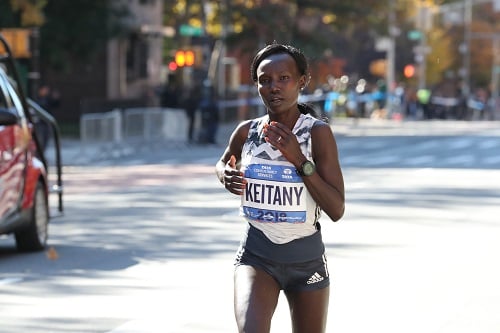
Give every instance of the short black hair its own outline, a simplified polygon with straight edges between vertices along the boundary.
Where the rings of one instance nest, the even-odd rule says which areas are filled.
[[[266,46],[259,51],[258,51],[253,60],[251,66],[251,78],[253,82],[257,82],[257,69],[260,64],[263,60],[271,55],[284,53],[290,55],[295,61],[298,70],[300,75],[306,75],[308,81],[309,77],[309,65],[307,60],[304,54],[298,49],[293,46],[289,45],[281,44],[275,42]]]

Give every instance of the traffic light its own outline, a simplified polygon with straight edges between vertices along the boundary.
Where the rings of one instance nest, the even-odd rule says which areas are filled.
[[[17,58],[31,58],[30,41],[31,29],[11,28],[8,29],[0,29],[0,31],[10,47],[14,57]],[[0,54],[6,53],[2,46],[0,46]]]
[[[178,68],[178,66],[176,62],[175,61],[171,61],[170,63],[169,61],[168,68],[169,70],[173,72],[174,71]]]
[[[192,66],[195,62],[195,55],[193,51],[191,50],[177,50],[175,54],[175,63],[178,67],[182,67],[187,66],[187,67]]]
[[[185,58],[186,66],[192,66],[194,64],[195,56],[193,52],[194,51],[188,50],[186,51],[185,52]]]
[[[175,56],[175,62],[178,67],[184,67],[186,63],[185,54],[183,50],[178,50],[180,51],[176,51]]]
[[[407,64],[404,68],[403,73],[406,78],[410,78],[414,76],[415,74],[415,66],[411,64]]]

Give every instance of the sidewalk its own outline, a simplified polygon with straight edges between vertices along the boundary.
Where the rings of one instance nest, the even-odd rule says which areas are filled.
[[[202,154],[208,150],[217,152],[221,151],[229,138],[237,123],[229,123],[221,124],[217,134],[217,145],[188,144],[187,139],[183,142],[168,142],[164,141],[155,143],[145,142],[142,144],[135,142],[127,146],[125,142],[118,144],[114,143],[84,142],[76,138],[61,138],[61,155],[63,165],[87,165],[97,163],[102,163],[111,164],[121,159],[132,158],[139,156],[144,156],[153,153],[168,153],[173,159],[176,155],[195,154]],[[46,154],[49,165],[54,165],[55,157],[53,141],[50,141]]]
[[[152,153],[162,153],[167,152],[173,159],[177,155],[184,155],[188,153],[192,155],[205,155],[210,152],[217,153],[221,152],[238,123],[234,121],[220,125],[217,135],[217,145],[209,145],[189,144],[185,142],[168,143],[170,142],[145,143],[141,145],[138,143],[128,146],[124,144],[102,143],[83,143],[79,139],[65,138],[61,139],[63,165],[86,165],[98,162],[101,163],[105,162],[109,164],[122,158],[132,158],[137,155],[142,156]],[[460,134],[467,132],[471,134],[500,136],[500,121],[477,121],[473,122],[455,121],[408,121],[343,118],[335,118],[331,124],[333,131],[337,137],[346,136],[371,136],[380,135],[389,136],[394,135],[415,136],[434,136]],[[50,165],[54,164],[54,154],[52,144],[47,149],[47,158]]]

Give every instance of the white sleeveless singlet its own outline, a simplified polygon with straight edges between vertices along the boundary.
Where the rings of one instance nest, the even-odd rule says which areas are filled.
[[[253,226],[263,232],[266,237],[274,243],[279,244],[287,243],[293,240],[309,236],[317,231],[316,224],[320,216],[321,210],[309,193],[301,178],[292,164],[286,160],[279,150],[264,140],[263,127],[269,120],[268,115],[252,120],[247,139],[243,147],[241,157],[241,168],[247,181],[246,188],[241,198],[240,214]],[[312,161],[311,144],[311,130],[315,122],[321,121],[309,115],[301,114],[292,131],[296,136],[303,154]]]

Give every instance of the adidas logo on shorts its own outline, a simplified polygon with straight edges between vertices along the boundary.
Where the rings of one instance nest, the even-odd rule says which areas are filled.
[[[308,279],[307,284],[312,284],[320,282],[324,280],[324,276],[323,278],[319,273],[316,272]]]

